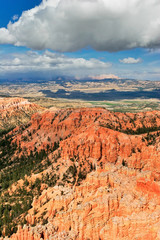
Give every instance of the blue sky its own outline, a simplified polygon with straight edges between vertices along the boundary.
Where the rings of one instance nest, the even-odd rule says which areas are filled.
[[[35,6],[40,4],[41,2],[41,0],[8,0],[4,0],[6,1],[1,1],[0,6],[0,27],[6,27],[10,20],[11,21],[13,17],[14,16],[19,16],[23,13],[22,12],[35,7]]]
[[[109,77],[132,78],[146,80],[160,80],[160,16],[159,18],[160,4],[155,0],[122,0],[120,5],[119,0],[108,1],[110,0],[87,0],[83,1],[77,0],[43,0],[43,3],[39,0],[4,0],[0,6],[0,78],[31,77],[33,76],[50,78],[55,76],[64,75],[74,76],[78,78],[85,77]]]

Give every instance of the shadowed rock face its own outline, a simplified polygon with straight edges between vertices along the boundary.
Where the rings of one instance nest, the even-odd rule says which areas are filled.
[[[48,150],[48,157],[53,164],[42,173],[57,174],[59,179],[56,185],[50,187],[41,183],[41,192],[39,196],[35,196],[31,208],[25,218],[28,225],[19,228],[17,232],[10,237],[14,240],[31,239],[35,240],[46,239],[75,239],[112,240],[116,239],[125,240],[129,239],[148,240],[160,239],[160,202],[159,198],[160,194],[160,130],[160,112],[150,112],[134,114],[114,113],[98,108],[90,109],[75,109],[48,111],[41,114],[37,113],[33,115],[30,123],[25,129],[17,128],[12,131],[12,143],[16,142],[18,147],[22,149],[21,152],[15,151],[15,157],[24,153],[29,155],[31,151],[39,151],[43,149]],[[29,182],[37,177],[42,178],[42,174],[40,171],[37,175],[33,174],[27,177]],[[56,143],[59,143],[55,151],[51,151]],[[11,192],[14,192],[15,186],[12,186]],[[37,226],[31,227],[32,223]],[[47,220],[44,224],[42,220]]]

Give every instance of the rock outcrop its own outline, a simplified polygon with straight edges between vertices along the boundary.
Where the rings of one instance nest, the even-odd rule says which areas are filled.
[[[8,129],[16,127],[18,125],[27,123],[30,119],[31,115],[36,112],[44,110],[44,109],[36,104],[32,103],[31,104],[28,100],[21,98],[0,98],[0,130],[8,130]]]

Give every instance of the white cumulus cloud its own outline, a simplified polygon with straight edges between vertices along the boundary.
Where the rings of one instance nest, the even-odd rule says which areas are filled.
[[[129,57],[127,58],[122,59],[118,60],[122,63],[127,64],[136,64],[142,62],[142,59],[140,58],[134,59],[136,58]]]
[[[49,74],[53,76],[58,75],[79,76],[79,77],[97,73],[97,71],[99,75],[101,72],[106,73],[112,64],[108,62],[104,62],[94,58],[87,60],[83,58],[78,58],[68,57],[63,54],[58,54],[47,50],[41,54],[34,51],[29,51],[26,53],[17,53],[6,55],[0,55],[0,76],[11,74],[16,74],[20,75],[24,73],[32,76],[33,73],[36,73],[39,78],[43,72],[47,78]]]
[[[14,15],[12,18],[13,21],[16,21],[18,19],[18,15]]]
[[[16,41],[13,35],[9,33],[11,32],[7,31],[9,30],[5,28],[0,28],[0,44],[6,44],[4,43],[11,44],[15,44],[15,40]]]
[[[23,12],[19,20],[13,23],[11,22],[8,24],[7,29],[0,29],[0,43],[11,43],[20,46],[20,45],[29,47],[33,49],[42,49],[49,48],[54,50],[63,52],[68,51],[74,51],[89,46],[100,51],[110,51],[110,52],[139,47],[146,47],[151,48],[160,47],[160,0],[77,0],[43,0],[41,4],[30,10]]]

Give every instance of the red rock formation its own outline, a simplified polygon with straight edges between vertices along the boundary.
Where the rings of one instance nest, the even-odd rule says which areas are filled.
[[[49,157],[52,161],[52,166],[61,177],[56,186],[46,188],[46,186],[39,197],[34,200],[26,218],[28,225],[18,229],[17,233],[10,237],[14,240],[69,239],[85,240],[89,239],[98,240],[126,240],[130,239],[147,240],[151,240],[160,239],[160,202],[159,198],[160,194],[160,166],[159,162],[160,158],[160,135],[158,129],[160,129],[160,112],[150,112],[134,114],[112,113],[104,109],[92,108],[94,109],[75,109],[62,110],[51,112],[48,111],[42,114],[37,113],[33,115],[29,126],[25,129],[18,128],[13,131],[13,142],[17,142],[23,150],[27,149],[28,153],[36,147],[39,151],[42,149],[47,149],[47,144],[53,147],[55,142],[61,141],[57,152],[50,153]],[[77,170],[76,180],[60,184],[67,169],[74,164]],[[78,181],[78,175],[85,172],[87,175],[85,180]],[[54,156],[59,150],[60,154],[57,164],[54,160]],[[152,133],[135,134],[139,132],[152,131]],[[43,225],[42,220],[46,220],[49,222]],[[30,224],[37,224],[32,228]],[[52,172],[51,168],[45,171]],[[135,133],[132,135],[128,133]]]
[[[160,112],[150,112],[134,114],[112,113],[104,109],[97,109],[91,109],[63,110],[56,112],[46,112],[42,114],[34,114],[32,117],[31,124],[23,133],[19,130],[19,134],[15,134],[15,141],[20,144],[22,148],[34,151],[35,146],[38,150],[46,148],[47,144],[53,146],[54,142],[57,142],[61,140],[60,146],[62,150],[61,153],[62,158],[67,159],[73,158],[75,156],[81,160],[90,159],[97,165],[99,161],[103,163],[108,162],[113,162],[119,164],[124,160],[129,167],[133,167],[141,169],[143,168],[150,169],[159,168],[159,164],[158,160],[160,156],[159,145],[159,134],[154,136],[153,137],[155,142],[154,145],[146,140],[147,139],[146,134],[140,135],[133,135],[121,133],[127,131],[136,131],[139,127],[141,131],[149,129],[160,129]],[[28,140],[23,141],[24,137]]]

